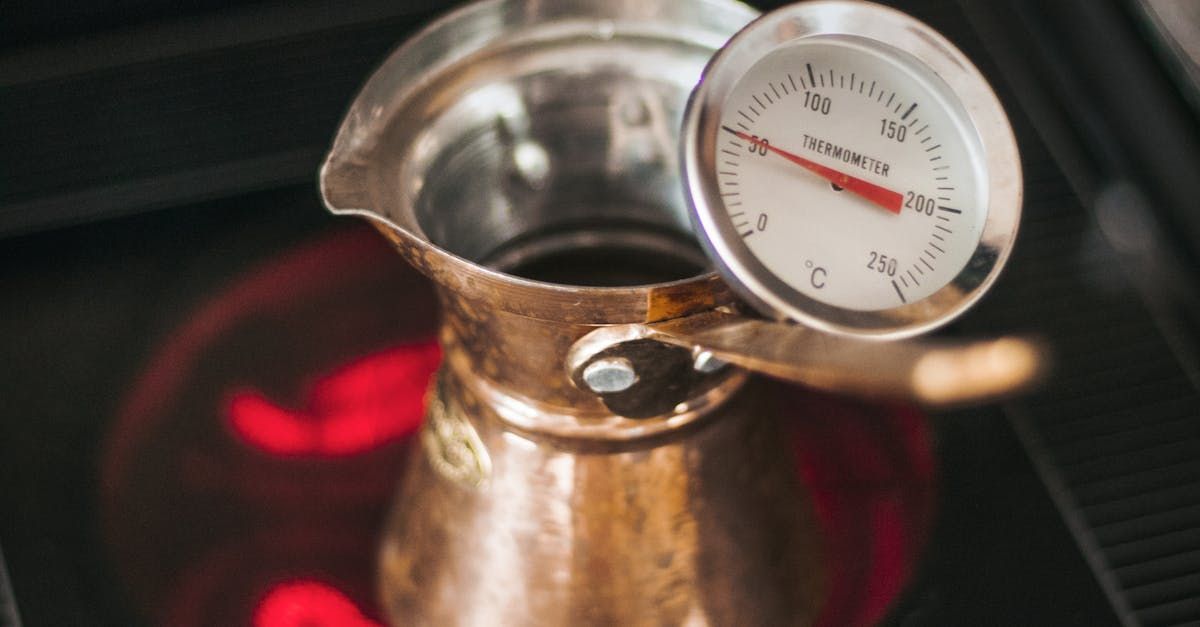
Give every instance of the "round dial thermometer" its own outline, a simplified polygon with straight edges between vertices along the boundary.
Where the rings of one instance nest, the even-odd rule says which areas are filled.
[[[886,338],[908,337],[946,323],[974,303],[995,278],[1012,248],[1022,199],[1019,158],[1008,120],[989,85],[961,52],[927,25],[892,9],[864,2],[820,1],[797,4],[765,15],[741,31],[712,59],[694,93],[685,117],[684,172],[694,220],[703,245],[732,286],[764,313],[835,333]]]

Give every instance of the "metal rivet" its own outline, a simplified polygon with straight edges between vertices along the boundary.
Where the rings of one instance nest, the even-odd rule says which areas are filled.
[[[629,359],[622,357],[598,359],[587,366],[583,373],[583,381],[595,393],[608,393],[619,392],[629,389],[637,382],[638,377]]]
[[[711,374],[725,367],[728,363],[714,355],[710,351],[704,350],[700,350],[696,352],[693,363],[693,368],[697,371],[706,374]]]

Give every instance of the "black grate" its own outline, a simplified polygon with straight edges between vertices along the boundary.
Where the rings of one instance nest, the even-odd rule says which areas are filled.
[[[1147,626],[1190,624],[1200,621],[1200,398],[1118,259],[1068,189],[1039,173],[1055,172],[1049,164],[1029,163],[1029,192],[1018,250],[1002,283],[967,323],[977,329],[1022,328],[1038,332],[1051,340],[1058,356],[1055,375],[1047,389],[1011,408],[1012,418],[1125,622]]]

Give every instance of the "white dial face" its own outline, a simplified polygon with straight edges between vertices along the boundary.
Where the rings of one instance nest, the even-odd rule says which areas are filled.
[[[915,304],[952,282],[976,252],[987,217],[986,174],[979,143],[960,104],[940,80],[910,57],[880,44],[848,36],[832,35],[806,38],[783,46],[760,59],[735,83],[721,111],[717,141],[716,178],[726,213],[752,255],[782,282],[815,301],[851,311],[872,312]]]

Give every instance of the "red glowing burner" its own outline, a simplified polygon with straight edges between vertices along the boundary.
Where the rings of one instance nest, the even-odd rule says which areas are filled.
[[[346,595],[330,585],[316,581],[299,580],[279,584],[269,590],[254,612],[253,627],[380,627],[380,624],[365,617],[360,610]]]
[[[374,599],[375,555],[380,527],[405,465],[409,442],[420,423],[427,384],[441,357],[433,337],[437,307],[427,284],[370,230],[355,228],[300,247],[247,274],[198,309],[162,345],[130,390],[105,444],[100,491],[106,538],[120,580],[140,612],[154,623],[176,627],[252,624],[261,627],[377,627]],[[867,626],[880,621],[908,582],[933,517],[935,474],[932,447],[923,416],[908,408],[860,403],[779,386],[795,437],[800,475],[811,491],[822,527],[828,594],[819,615],[819,627]]]
[[[284,408],[274,403],[258,390],[246,389],[233,393],[228,402],[226,412],[230,427],[243,441],[268,453],[281,456],[335,457],[360,454],[407,435],[418,427],[424,411],[423,397],[431,376],[440,360],[440,350],[435,341],[427,340],[363,358],[317,381],[307,398],[305,408],[297,411]]]

